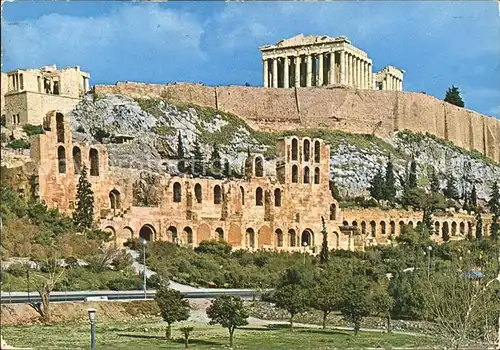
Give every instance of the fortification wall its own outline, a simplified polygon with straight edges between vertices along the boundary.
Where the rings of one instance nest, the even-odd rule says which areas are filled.
[[[390,137],[395,131],[410,130],[414,132],[430,133],[468,149],[474,149],[500,162],[500,121],[494,118],[485,116],[473,111],[451,105],[426,94],[394,91],[360,90],[344,88],[303,88],[281,89],[236,86],[218,87],[211,87],[198,84],[177,84],[165,85],[134,83],[118,83],[114,86],[97,85],[93,88],[97,96],[101,96],[110,93],[127,95],[137,98],[142,97],[163,98],[176,102],[192,103],[236,114],[258,129],[278,131],[299,128],[311,128],[326,127],[354,133],[374,133],[381,137]]]

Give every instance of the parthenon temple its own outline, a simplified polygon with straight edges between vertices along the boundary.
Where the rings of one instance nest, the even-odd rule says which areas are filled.
[[[373,64],[367,53],[352,45],[348,38],[343,36],[333,38],[326,36],[305,36],[301,34],[289,39],[282,40],[274,45],[266,45],[259,48],[262,53],[263,67],[263,86],[278,88],[325,86],[347,86],[359,89],[394,90],[403,91],[403,75],[405,71],[389,65],[377,73],[372,72]]]

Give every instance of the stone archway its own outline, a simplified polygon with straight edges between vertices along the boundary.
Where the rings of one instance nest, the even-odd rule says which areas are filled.
[[[117,240],[116,231],[114,227],[112,226],[106,226],[104,229],[105,232],[109,232],[111,235],[112,240],[114,243],[114,247],[116,248],[118,247],[117,243],[118,244]]]
[[[220,227],[219,227],[215,230],[217,238],[220,241],[224,241],[225,239],[224,230]]]
[[[176,243],[177,243],[178,238],[177,229],[175,226],[169,226],[167,230],[167,239],[171,241],[169,242]]]
[[[253,228],[247,228],[245,236],[246,244],[247,247],[250,248],[255,248],[256,245],[255,232]]]
[[[139,232],[139,238],[142,238],[146,240],[147,241],[152,241],[154,240],[156,235],[156,231],[152,225],[148,224],[145,224],[147,225],[142,226]]]
[[[313,232],[309,229],[306,229],[302,232],[301,237],[301,245],[302,247],[306,244],[307,247],[310,247],[314,245],[314,236]]]
[[[235,224],[231,224],[228,234],[228,241],[231,246],[235,246],[240,247],[242,246],[241,237],[241,228],[240,226]]]
[[[338,249],[339,247],[340,242],[339,237],[339,236],[338,232],[333,232],[333,240],[332,245],[334,249]]]

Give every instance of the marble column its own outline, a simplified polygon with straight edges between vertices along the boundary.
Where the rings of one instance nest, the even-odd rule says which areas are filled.
[[[369,89],[374,89],[373,75],[372,70],[372,65],[370,62],[368,65],[369,85]]]
[[[277,88],[278,86],[278,60],[277,58],[273,58],[272,61],[272,86],[273,88]]]
[[[284,73],[283,78],[284,76],[284,82],[283,87],[285,88],[289,88],[289,79],[290,81],[289,72],[289,60],[288,56],[285,56],[284,59]]]
[[[324,68],[324,54],[322,53],[319,54],[318,63],[318,86],[323,86]]]
[[[306,87],[311,87],[312,85],[312,57],[310,54],[306,56],[307,67],[306,72]]]
[[[263,61],[263,86],[267,88],[268,86],[269,88],[269,82],[268,80],[269,76],[268,61],[269,60],[265,59]]]
[[[368,89],[368,63],[365,61],[363,61],[363,73],[364,71],[363,80],[363,89]]]
[[[355,84],[357,88],[361,88],[361,62],[360,58],[356,57],[356,84]]]
[[[382,90],[387,90],[387,75],[382,82]]]
[[[401,78],[400,83],[400,91],[403,91],[403,81]]]
[[[340,84],[345,84],[345,73],[346,69],[345,64],[346,64],[345,55],[345,51],[340,51],[340,63],[339,72],[340,80]]]
[[[350,71],[349,78],[349,83],[351,86],[354,85],[354,56],[351,54],[349,54]]]
[[[347,51],[346,54],[346,76],[345,83],[346,85],[350,85],[351,83],[351,76],[352,72],[351,57],[349,53]]]
[[[296,56],[295,58],[294,56],[295,68],[295,79],[294,84],[295,82],[295,87],[300,87],[300,79],[301,73],[300,69],[301,65],[301,60],[300,56]]]
[[[336,84],[335,77],[335,52],[330,52],[329,63],[330,61],[329,67],[330,65],[329,74],[329,79],[328,83],[329,85]]]

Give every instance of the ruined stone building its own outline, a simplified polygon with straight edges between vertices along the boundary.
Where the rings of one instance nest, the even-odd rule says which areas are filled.
[[[276,88],[333,86],[337,85],[353,87],[359,89],[392,90],[403,91],[403,77],[404,71],[392,66],[386,67],[379,72],[373,73],[373,64],[367,53],[352,45],[348,38],[343,36],[333,38],[326,36],[305,36],[301,34],[294,37],[280,41],[273,45],[261,46],[263,65],[263,86]]]
[[[6,127],[10,129],[27,124],[41,125],[44,117],[50,110],[59,110],[65,113],[74,108],[81,100],[85,92],[89,91],[89,74],[80,70],[79,66],[73,67],[68,67],[58,70],[55,65],[34,69],[18,69],[2,74],[2,109],[1,114],[5,119]]]
[[[312,253],[319,252],[322,240],[322,219],[324,217],[330,248],[354,250],[377,244],[387,244],[401,233],[403,225],[416,226],[422,218],[422,212],[370,210],[340,210],[338,202],[333,198],[329,186],[330,174],[330,148],[323,140],[292,136],[282,139],[277,146],[278,154],[273,174],[267,174],[265,160],[261,154],[252,154],[245,162],[245,179],[217,179],[209,177],[195,178],[189,175],[177,176],[154,174],[135,169],[109,166],[107,146],[74,140],[69,125],[62,112],[53,111],[48,113],[43,123],[44,133],[32,138],[31,157],[34,176],[23,182],[10,175],[20,193],[38,198],[50,208],[58,208],[61,212],[70,214],[74,208],[77,184],[82,167],[86,166],[94,194],[96,219],[100,228],[110,232],[116,245],[121,246],[128,238],[141,237],[150,240],[165,240],[193,247],[203,240],[224,239],[236,248],[251,249],[272,249],[294,251],[307,250]],[[452,239],[462,239],[474,229],[474,216],[449,212],[435,218],[436,234],[432,237],[439,242],[446,227]],[[2,176],[9,179],[9,170],[2,167]],[[489,218],[484,216],[484,231],[488,230]],[[14,175],[17,169],[10,169]]]

